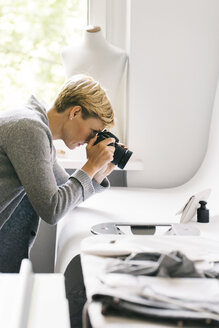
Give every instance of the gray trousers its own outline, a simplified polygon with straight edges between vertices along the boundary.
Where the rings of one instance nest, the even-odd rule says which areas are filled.
[[[39,223],[39,217],[36,213],[31,204],[27,196],[24,196],[24,198],[16,209],[11,216],[3,226],[0,231],[0,272],[5,273],[17,273],[19,272],[22,259],[29,257],[29,252],[33,244],[36,237],[37,232]]]

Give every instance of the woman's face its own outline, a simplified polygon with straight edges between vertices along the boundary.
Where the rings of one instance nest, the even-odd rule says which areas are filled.
[[[80,106],[74,106],[69,112],[69,114],[64,124],[63,123],[62,134],[62,139],[67,147],[72,150],[84,144],[90,142],[88,141],[96,135],[96,134],[104,129],[104,123],[100,120],[96,118],[92,118],[84,119],[82,117],[82,111]]]

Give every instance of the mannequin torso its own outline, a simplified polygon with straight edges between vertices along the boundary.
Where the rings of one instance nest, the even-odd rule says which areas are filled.
[[[121,87],[120,89],[121,80],[125,71],[127,60],[127,56],[125,52],[106,41],[100,28],[98,27],[87,27],[84,32],[84,36],[81,42],[76,45],[71,45],[63,49],[62,56],[66,72],[68,78],[75,74],[85,74],[90,75],[101,83],[101,86],[105,89],[115,111],[118,121],[121,121],[121,117],[123,117],[123,108],[121,108],[121,100],[119,99],[121,95]],[[120,139],[122,134],[121,122],[120,127],[116,126],[114,131]]]

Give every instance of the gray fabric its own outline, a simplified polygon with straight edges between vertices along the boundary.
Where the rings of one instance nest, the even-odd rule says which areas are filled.
[[[72,209],[92,195],[103,190],[109,186],[109,182],[106,178],[101,185],[91,180],[89,176],[82,170],[77,170],[69,177],[67,173],[58,165],[47,118],[46,109],[32,96],[26,106],[15,111],[7,111],[1,114],[0,121],[0,229],[11,216],[26,194],[37,215],[50,224],[56,224],[58,221],[67,211]]]
[[[219,272],[215,270],[197,270],[194,262],[190,260],[187,256],[179,251],[174,251],[167,254],[155,253],[139,253],[132,255],[128,256],[125,260],[117,260],[113,263],[112,261],[106,268],[106,272],[111,273],[120,273],[129,274],[135,276],[143,275],[148,276],[170,277],[174,277],[207,278],[219,278]]]

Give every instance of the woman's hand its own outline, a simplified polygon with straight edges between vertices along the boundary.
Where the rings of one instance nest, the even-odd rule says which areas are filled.
[[[82,168],[91,178],[92,179],[96,174],[102,170],[102,175],[100,172],[98,176],[97,176],[99,181],[100,180],[100,176],[104,176],[104,174],[111,170],[112,171],[111,165],[108,169],[107,167],[107,163],[108,165],[113,159],[115,148],[114,146],[107,146],[111,143],[115,142],[114,138],[108,138],[103,140],[97,144],[95,146],[94,144],[96,140],[97,136],[96,136],[90,140],[86,148],[87,156],[88,160],[84,166]]]
[[[94,178],[97,183],[101,184],[105,177],[106,177],[114,170],[115,166],[114,164],[110,162],[94,175]]]

